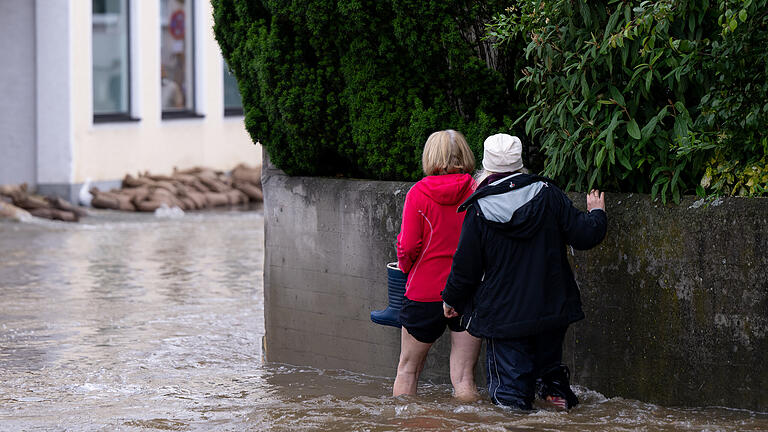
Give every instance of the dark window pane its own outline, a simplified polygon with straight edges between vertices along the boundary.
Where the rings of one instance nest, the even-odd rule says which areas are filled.
[[[224,66],[224,104],[225,112],[242,112],[242,102],[241,97],[236,79],[225,63]]]
[[[129,86],[128,15],[127,0],[93,0],[92,29],[93,97],[94,114],[129,114]]]
[[[193,33],[192,18],[192,0],[161,0],[160,18],[161,22],[161,90],[162,107],[164,112],[193,111],[194,107]]]

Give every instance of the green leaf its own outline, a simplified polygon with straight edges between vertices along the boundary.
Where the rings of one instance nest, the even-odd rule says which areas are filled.
[[[582,96],[585,100],[586,99],[588,98],[590,93],[588,84],[586,78],[586,72],[582,72],[580,80]]]
[[[633,118],[628,122],[627,127],[627,133],[633,138],[637,140],[641,139],[642,136],[638,125],[635,119]]]
[[[620,8],[617,8],[617,9],[611,17],[610,17],[605,29],[604,38],[604,40],[608,40],[607,39],[610,35],[620,16],[623,12]]]
[[[641,134],[643,139],[645,140],[649,139],[652,133],[653,133],[658,122],[658,116],[653,116],[649,121],[642,129]]]
[[[688,126],[688,122],[681,116],[677,116],[674,123],[673,127],[674,137],[679,140],[683,140],[687,138],[689,129]]]
[[[592,174],[588,185],[588,190],[594,189],[595,182],[600,172],[598,169],[595,169]]]
[[[606,135],[606,148],[610,149],[614,148],[614,127],[611,127]]]
[[[535,114],[532,114],[526,122],[525,126],[525,130],[526,134],[530,136],[532,130],[535,125],[536,118]]]
[[[602,166],[602,162],[603,162],[605,155],[605,146],[598,151],[598,152],[596,156],[596,165],[598,168]]]
[[[646,87],[646,91],[650,91],[651,84],[653,76],[653,74],[651,70],[649,70],[646,75],[645,82]]]
[[[618,104],[622,105],[622,106],[626,105],[625,99],[624,98],[620,91],[614,86],[610,86],[610,91],[612,98],[618,102]]]
[[[742,22],[746,22],[747,18],[748,18],[747,13],[748,12],[744,9],[742,9],[739,13],[739,18]]]
[[[623,148],[620,148],[617,153],[617,157],[620,163],[626,168],[628,172],[632,170],[632,167],[626,152],[627,147]]]
[[[656,197],[658,191],[659,183],[654,183],[651,190],[651,198],[653,201]]]
[[[575,158],[578,168],[583,171],[587,169],[586,165],[584,161],[580,151],[578,151],[578,150],[574,152],[575,156]]]
[[[678,182],[682,167],[678,167],[678,169],[676,169],[671,181],[669,182],[673,185],[673,189],[677,187],[677,182]]]
[[[652,182],[654,179],[657,183],[658,182],[662,179],[656,179],[657,175],[662,172],[664,171],[668,171],[670,167],[664,166],[658,166],[660,167],[656,167],[652,172],[651,177]]]

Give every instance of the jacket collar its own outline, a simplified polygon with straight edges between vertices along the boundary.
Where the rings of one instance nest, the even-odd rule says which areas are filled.
[[[461,212],[466,211],[469,206],[474,204],[479,199],[487,196],[505,193],[511,190],[524,187],[540,181],[547,183],[554,184],[552,180],[548,178],[536,175],[516,173],[494,182],[479,189],[474,193],[465,201],[459,206],[457,212]]]

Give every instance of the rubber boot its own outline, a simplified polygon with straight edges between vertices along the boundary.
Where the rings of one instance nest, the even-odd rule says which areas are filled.
[[[536,386],[537,390],[537,394],[541,399],[546,400],[547,396],[559,397],[565,399],[566,403],[566,408],[569,409],[577,405],[579,401],[577,397],[570,388],[570,372],[567,366],[563,365],[559,365],[543,373],[541,378],[537,379]]]
[[[388,282],[388,308],[378,311],[372,311],[370,315],[372,321],[377,324],[397,327],[400,328],[401,326],[399,319],[400,310],[404,302],[405,296],[405,288],[407,279],[407,275],[402,272],[397,266],[396,262],[387,264]]]

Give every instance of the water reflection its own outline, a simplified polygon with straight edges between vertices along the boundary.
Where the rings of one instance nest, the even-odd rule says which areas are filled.
[[[504,411],[485,402],[458,405],[450,396],[450,386],[425,384],[416,398],[390,398],[392,379],[285,365],[262,365],[261,339],[264,332],[262,291],[263,219],[260,211],[208,213],[175,220],[156,219],[151,215],[98,213],[76,225],[45,222],[32,225],[0,223],[0,430],[254,430],[277,431],[518,431],[541,430],[574,431],[727,431],[768,430],[768,415],[723,409],[671,409],[619,398],[609,399],[585,389],[577,389],[583,404],[568,414],[540,410],[530,415]]]

